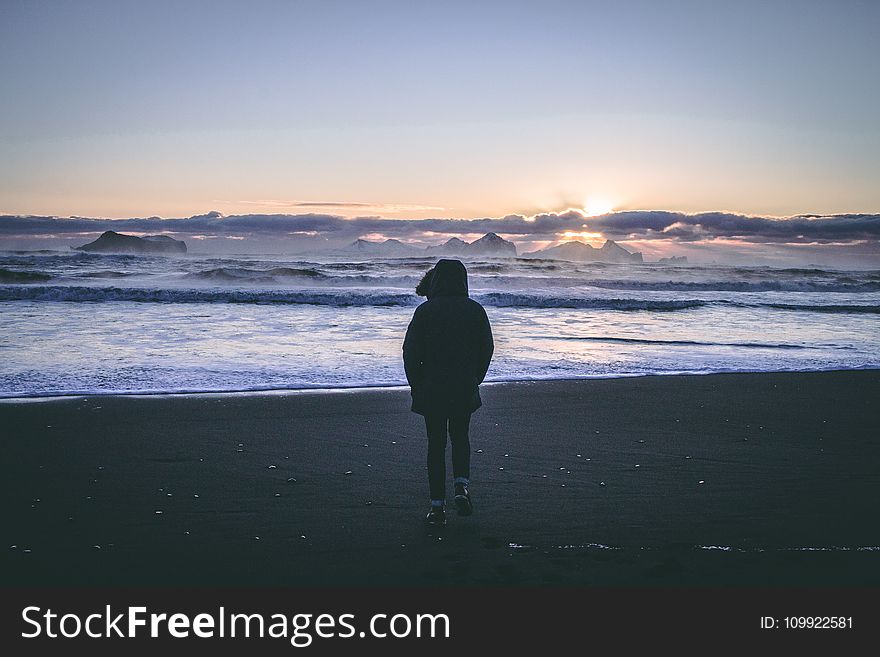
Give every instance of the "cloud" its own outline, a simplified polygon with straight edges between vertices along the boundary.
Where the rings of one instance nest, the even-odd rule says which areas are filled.
[[[729,239],[765,243],[813,243],[846,242],[880,239],[880,214],[806,215],[782,218],[759,217],[717,212],[695,214],[655,211],[645,212],[633,211],[616,213],[587,220],[590,229],[613,238],[638,239],[671,239],[682,241]]]
[[[880,214],[803,215],[781,218],[750,216],[719,212],[691,214],[666,211],[623,211],[589,218],[575,209],[563,212],[538,214],[534,216],[510,215],[498,218],[458,219],[401,219],[378,216],[361,216],[350,218],[328,213],[278,214],[242,214],[225,216],[216,212],[184,218],[163,219],[158,217],[122,219],[104,219],[77,217],[18,216],[10,215],[0,216],[0,237],[71,236],[98,233],[109,230],[143,233],[168,233],[184,235],[212,235],[220,237],[256,237],[278,239],[300,235],[317,235],[334,240],[352,239],[371,233],[412,241],[441,241],[445,236],[481,234],[494,231],[515,240],[559,240],[566,231],[598,233],[609,239],[642,241],[689,242],[733,241],[775,244],[852,243],[880,240]]]
[[[263,199],[261,200],[246,200],[234,201],[235,204],[265,208],[274,208],[278,209],[289,208],[316,208],[336,210],[351,210],[364,213],[390,213],[442,211],[444,207],[413,204],[391,203],[376,203],[341,201],[288,201],[273,199]]]

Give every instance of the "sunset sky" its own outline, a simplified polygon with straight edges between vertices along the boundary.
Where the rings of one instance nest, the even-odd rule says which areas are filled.
[[[585,215],[614,211],[723,212],[765,217],[880,212],[880,38],[880,2],[853,2],[421,2],[3,2],[0,6],[0,150],[0,214],[105,217],[186,217],[214,210],[230,215],[268,214],[473,219],[584,210]]]

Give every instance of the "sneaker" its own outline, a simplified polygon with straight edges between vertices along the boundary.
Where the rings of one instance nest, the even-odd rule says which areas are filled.
[[[426,517],[426,523],[430,526],[446,526],[446,517],[445,508],[441,506],[432,506]]]
[[[454,499],[459,515],[468,516],[473,513],[473,507],[468,488],[462,484],[456,484]]]

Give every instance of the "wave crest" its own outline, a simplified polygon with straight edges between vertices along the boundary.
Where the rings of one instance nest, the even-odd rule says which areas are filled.
[[[18,271],[0,268],[0,283],[11,283],[24,284],[45,282],[51,279],[51,275],[39,272],[28,272]]]

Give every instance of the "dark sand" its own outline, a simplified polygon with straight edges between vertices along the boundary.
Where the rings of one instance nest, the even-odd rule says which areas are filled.
[[[177,585],[441,585],[445,584],[712,585],[880,585],[880,434],[877,430],[880,371],[798,374],[747,374],[501,384],[483,387],[484,405],[472,422],[474,517],[451,515],[447,528],[428,532],[421,522],[427,506],[424,429],[420,417],[409,413],[407,391],[369,390],[329,393],[155,397],[101,397],[0,404],[3,461],[2,584]]]

